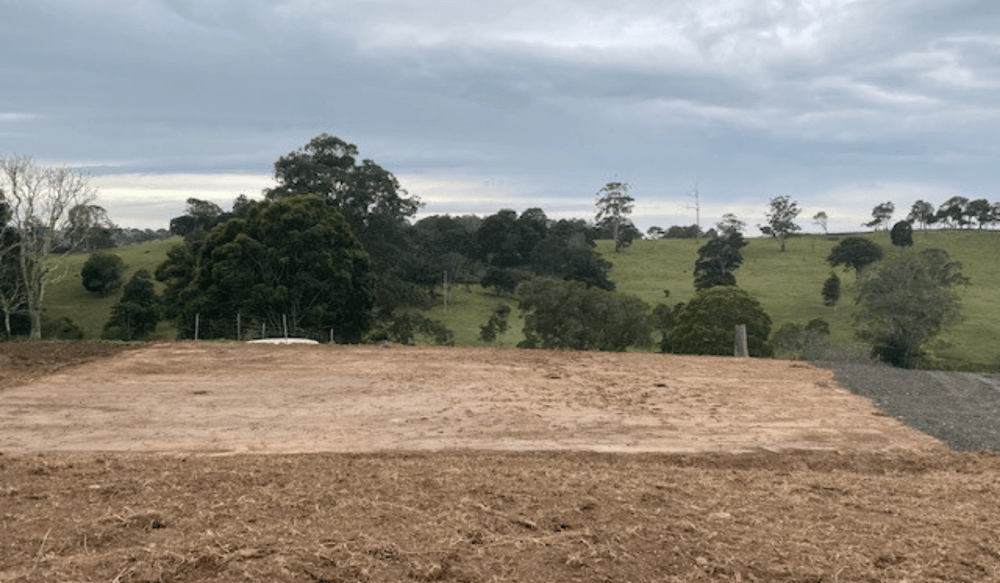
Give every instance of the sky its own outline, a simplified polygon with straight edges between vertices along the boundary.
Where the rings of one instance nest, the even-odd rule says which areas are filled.
[[[442,0],[0,0],[0,155],[32,155],[38,163],[79,167],[88,171],[112,220],[122,227],[165,229],[192,196],[229,208],[239,193],[260,200],[262,189],[273,186],[273,163],[323,133],[341,138],[397,177],[404,189],[425,203],[419,214],[492,214],[502,209],[541,208],[552,218],[594,218],[597,192],[610,181],[628,182],[636,204],[631,218],[640,229],[699,223],[706,229],[730,212],[749,224],[747,235],[756,236],[773,197],[786,196],[798,203],[803,232],[820,232],[812,217],[823,210],[831,232],[859,230],[877,203],[894,202],[894,220],[903,219],[918,198],[937,206],[954,195],[996,202],[1000,146],[1000,11],[993,0],[508,0],[497,2]]]

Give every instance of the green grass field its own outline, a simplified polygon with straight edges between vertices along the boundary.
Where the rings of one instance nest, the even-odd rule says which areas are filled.
[[[44,302],[46,317],[53,321],[67,316],[82,329],[87,340],[99,339],[104,325],[110,317],[112,309],[121,297],[121,290],[104,298],[84,290],[80,273],[89,253],[72,253],[57,263],[55,281],[46,287]],[[166,258],[168,250],[183,240],[179,237],[144,243],[137,245],[109,250],[122,258],[126,266],[124,279],[126,283],[139,269],[146,269],[153,275],[156,269]],[[155,337],[159,339],[173,339],[177,333],[167,322],[160,322]],[[163,285],[157,282],[156,286],[157,292],[162,292]]]
[[[776,239],[750,239],[744,250],[745,263],[736,273],[738,285],[757,297],[772,318],[775,330],[788,321],[803,324],[818,317],[830,322],[832,342],[845,345],[853,343],[853,305],[851,289],[855,274],[838,270],[844,290],[837,307],[825,307],[819,292],[830,271],[824,259],[838,240],[818,235],[791,238],[783,254]],[[915,250],[940,247],[963,264],[963,272],[973,280],[971,286],[960,289],[964,321],[941,338],[948,344],[934,352],[946,366],[1000,366],[1000,231],[955,230],[914,232]],[[693,240],[675,239],[637,242],[615,255],[610,241],[598,241],[598,251],[614,265],[612,276],[620,292],[636,295],[650,304],[687,302],[694,294],[692,270],[699,245]],[[440,303],[428,314],[453,330],[458,345],[483,345],[478,331],[499,304],[511,305],[510,328],[494,345],[513,346],[523,339],[521,320],[513,296],[498,296],[478,285],[452,285],[449,305]],[[97,339],[120,293],[103,299],[83,290],[79,274],[87,254],[75,254],[64,259],[59,266],[64,277],[46,288],[46,313],[49,318],[69,317],[85,331],[86,339]],[[181,241],[178,237],[114,250],[128,265],[126,279],[143,267],[153,272],[166,257],[167,250]],[[866,235],[883,247],[888,255],[901,252],[890,244],[887,233]],[[165,322],[157,328],[157,338],[174,338],[175,330]]]

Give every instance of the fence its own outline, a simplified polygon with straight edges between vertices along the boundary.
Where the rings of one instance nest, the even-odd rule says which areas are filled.
[[[322,329],[297,327],[290,323],[286,314],[282,314],[279,322],[276,318],[272,320],[264,320],[256,318],[245,318],[239,313],[229,318],[203,318],[200,313],[196,313],[193,318],[193,329],[180,331],[182,335],[192,337],[196,340],[207,340],[234,339],[240,341],[246,341],[277,337],[290,338],[307,338],[321,342],[335,343],[336,338],[334,328]]]

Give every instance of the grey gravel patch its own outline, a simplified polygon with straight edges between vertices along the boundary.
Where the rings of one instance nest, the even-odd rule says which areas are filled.
[[[854,393],[869,399],[886,414],[902,421],[909,426],[932,436],[956,451],[990,450],[1000,453],[1000,380],[996,375],[934,371],[907,370],[884,366],[825,361],[813,361],[814,365],[831,370],[835,373],[837,382]]]

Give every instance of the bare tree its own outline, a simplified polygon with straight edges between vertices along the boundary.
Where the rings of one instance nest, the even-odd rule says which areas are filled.
[[[56,238],[70,231],[69,210],[81,205],[91,204],[96,198],[96,190],[89,185],[89,175],[79,170],[66,167],[41,167],[29,156],[0,157],[0,185],[8,211],[10,227],[16,231],[19,237],[18,267],[23,291],[31,321],[31,339],[40,339],[42,306],[46,285],[54,280],[53,263],[45,259],[52,254]],[[81,242],[70,237],[66,242],[67,253]]]

